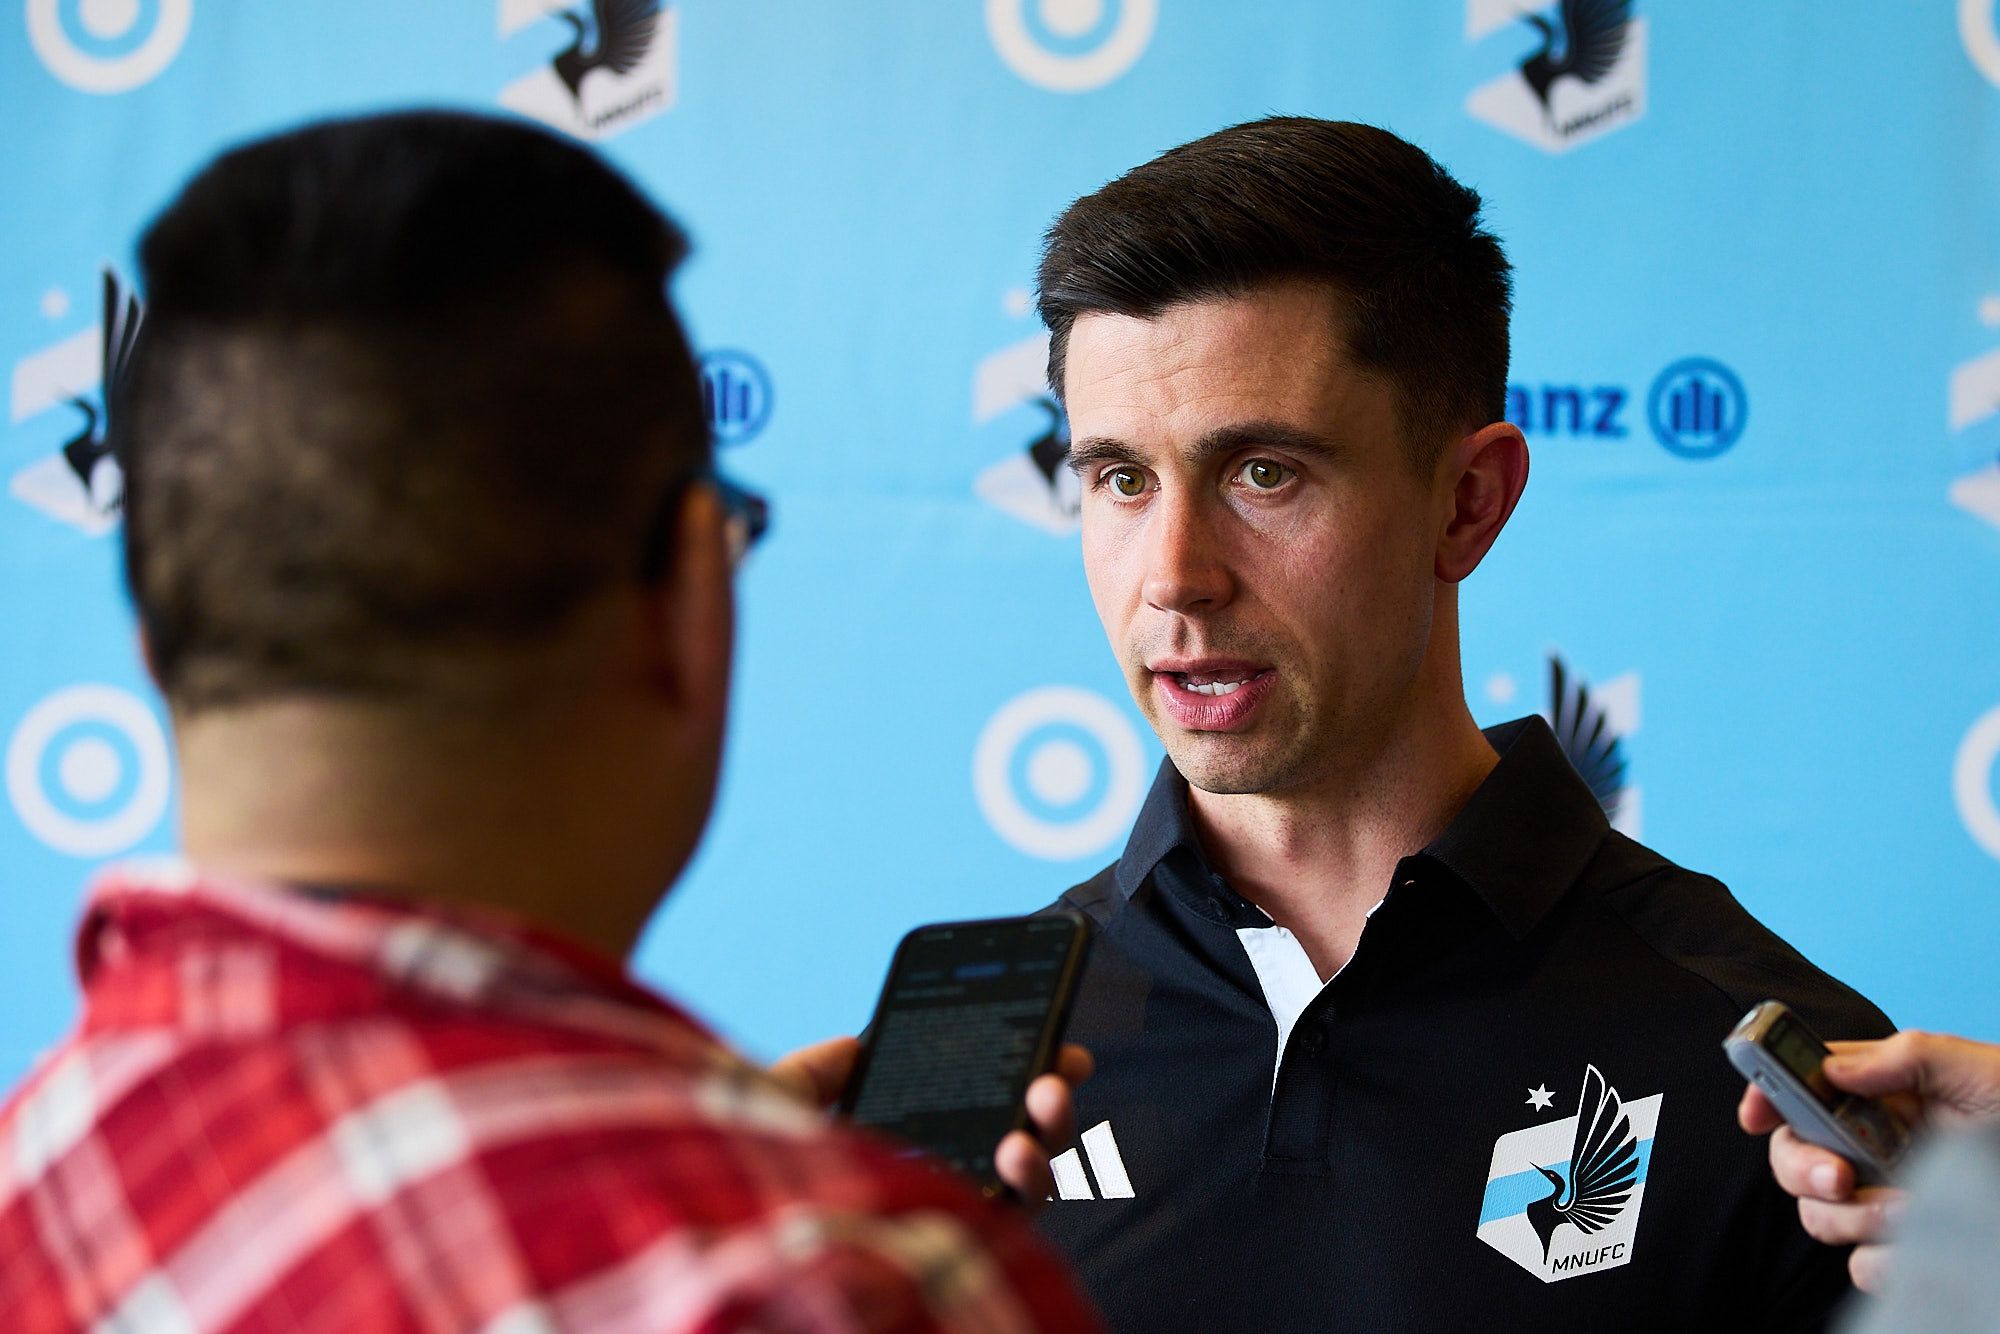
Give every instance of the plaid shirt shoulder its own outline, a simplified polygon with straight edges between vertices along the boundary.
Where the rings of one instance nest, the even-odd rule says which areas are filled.
[[[95,888],[78,945],[86,998],[83,1020],[0,1111],[0,1304],[9,1330],[312,1330],[983,1331],[1096,1329],[1067,1272],[1020,1221],[941,1175],[830,1125],[770,1084],[686,1016],[604,965],[497,923],[444,918],[389,903],[227,883],[166,866],[113,874]]]

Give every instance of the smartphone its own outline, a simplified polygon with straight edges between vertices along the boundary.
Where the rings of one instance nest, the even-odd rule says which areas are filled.
[[[1024,1095],[1031,1080],[1053,1068],[1089,946],[1090,924],[1081,914],[1063,911],[1027,917],[928,925],[908,933],[896,950],[855,1070],[839,1107],[854,1123],[885,1132],[933,1155],[992,1195],[1005,1193],[994,1169],[993,1153],[1007,1132],[1027,1126]]]
[[[1724,1049],[1736,1069],[1762,1090],[1800,1138],[1847,1158],[1854,1166],[1860,1184],[1884,1185],[1909,1144],[1909,1129],[1895,1112],[1877,1100],[1845,1093],[1833,1087],[1820,1069],[1830,1049],[1780,1001],[1765,1001],[1751,1010],[1724,1041]]]

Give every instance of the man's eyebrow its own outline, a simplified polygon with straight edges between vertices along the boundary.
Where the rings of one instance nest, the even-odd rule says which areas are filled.
[[[1337,460],[1347,452],[1334,440],[1315,432],[1275,421],[1250,421],[1217,428],[1202,436],[1188,453],[1189,461],[1199,465],[1217,457],[1260,446],[1327,461]]]
[[[1220,456],[1259,446],[1326,461],[1338,460],[1346,451],[1332,439],[1311,431],[1275,421],[1250,421],[1217,428],[1202,436],[1185,454],[1185,461],[1198,467]],[[1068,467],[1079,476],[1109,464],[1144,466],[1147,461],[1129,443],[1113,437],[1089,437],[1072,444],[1065,460]]]
[[[1109,464],[1143,465],[1143,461],[1135,449],[1124,441],[1108,437],[1090,437],[1072,442],[1065,458],[1066,466],[1079,477],[1094,469]]]

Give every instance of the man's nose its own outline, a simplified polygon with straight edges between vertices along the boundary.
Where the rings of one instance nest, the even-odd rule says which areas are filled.
[[[1157,609],[1182,614],[1217,610],[1231,599],[1234,585],[1211,519],[1195,497],[1160,495],[1150,510],[1146,543],[1146,576],[1142,592],[1147,603]]]

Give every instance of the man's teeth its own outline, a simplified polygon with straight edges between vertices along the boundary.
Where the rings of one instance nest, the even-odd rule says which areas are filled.
[[[1233,680],[1179,673],[1177,677],[1182,688],[1190,692],[1208,696],[1224,696],[1232,694],[1246,684],[1252,674],[1236,673]]]

